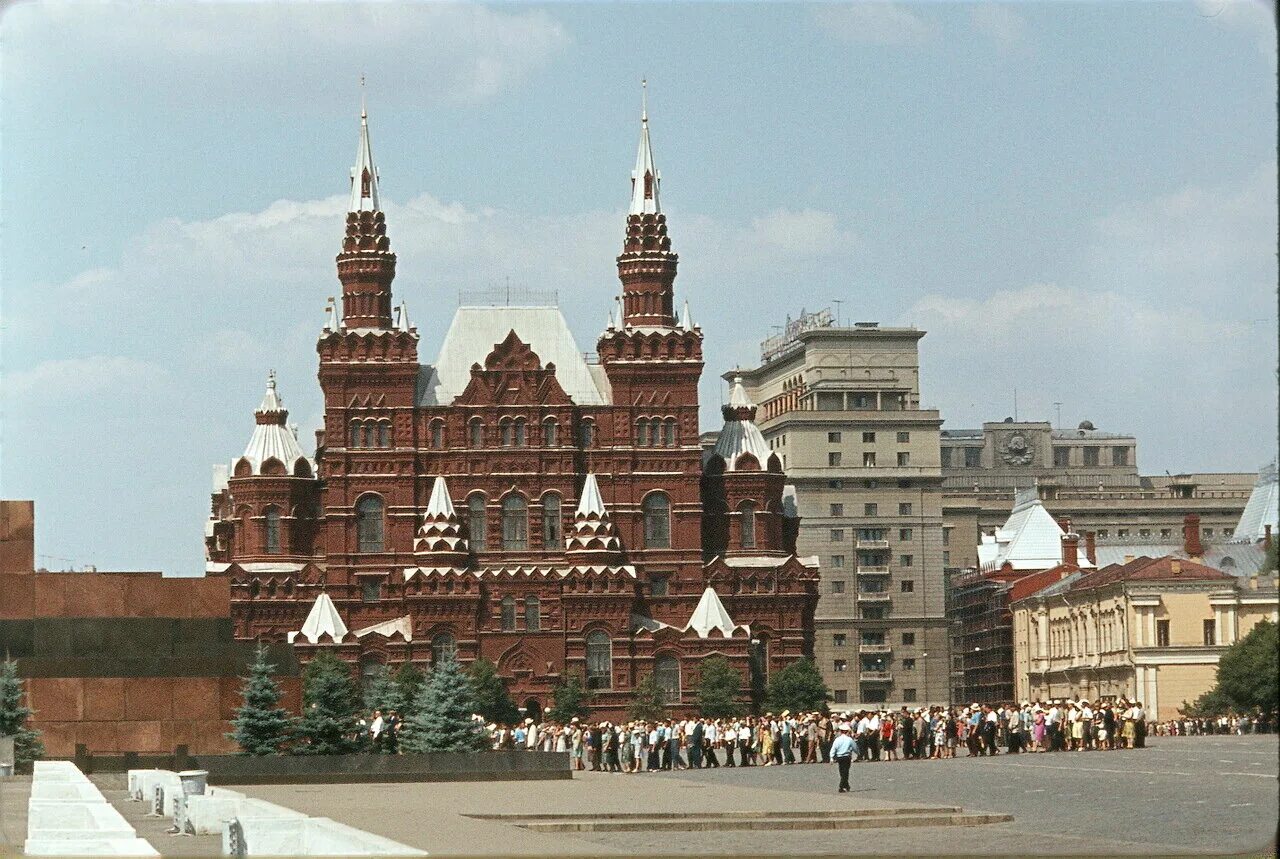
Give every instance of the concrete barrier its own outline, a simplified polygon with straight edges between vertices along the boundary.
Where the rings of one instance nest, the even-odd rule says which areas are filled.
[[[243,796],[231,796],[235,792],[227,791],[216,795],[198,795],[184,798],[174,817],[174,822],[179,831],[191,834],[222,834],[227,822],[238,817],[275,817],[284,818],[305,816],[298,812],[262,800],[250,799]]]
[[[181,781],[176,771],[158,770],[137,770],[129,772],[131,796],[136,791],[139,798],[151,807],[150,814],[171,817],[174,812],[174,798],[182,793]]]
[[[237,818],[227,824],[227,835],[224,839],[224,852],[245,856],[276,855],[319,856],[425,856],[425,852],[373,834],[322,817],[310,818],[300,816],[296,818]]]
[[[32,781],[30,798],[53,800],[103,800],[103,796],[96,786],[89,782],[63,781]]]
[[[28,801],[28,838],[36,840],[102,838],[109,839],[137,837],[135,830],[114,807],[101,798],[94,800],[46,800],[33,798]]]
[[[259,756],[237,755],[201,755],[194,759],[197,766],[208,771],[211,783],[245,785],[274,784],[338,784],[445,781],[504,781],[572,778],[568,752],[504,751],[456,752],[392,755],[364,754],[340,755],[279,755]]]
[[[148,798],[143,779],[149,775],[161,771],[154,768],[146,768],[144,769],[131,769],[127,771],[127,792],[129,801],[142,801]]]
[[[26,855],[31,856],[157,856],[161,855],[147,840],[136,836],[132,838],[45,839],[27,839],[24,850]]]
[[[34,761],[33,766],[33,783],[73,782],[78,783],[90,783],[87,777],[70,761]]]

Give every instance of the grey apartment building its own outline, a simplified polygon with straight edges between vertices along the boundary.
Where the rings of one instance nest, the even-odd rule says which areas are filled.
[[[939,412],[920,405],[918,342],[925,332],[912,328],[887,328],[871,322],[837,327],[826,311],[790,321],[783,333],[764,342],[760,366],[735,371],[758,408],[757,424],[796,488],[801,527],[798,542],[799,554],[819,556],[822,579],[815,624],[815,659],[834,696],[833,705],[870,703],[895,705],[947,701],[949,668],[944,582],[949,550],[943,526]]]

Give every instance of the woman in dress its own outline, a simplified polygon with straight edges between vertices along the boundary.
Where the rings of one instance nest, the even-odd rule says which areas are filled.
[[[1043,708],[1037,705],[1034,712],[1032,736],[1032,749],[1036,752],[1043,752],[1046,733],[1045,716]]]

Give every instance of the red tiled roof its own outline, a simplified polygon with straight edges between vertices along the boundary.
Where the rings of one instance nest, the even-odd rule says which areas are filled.
[[[1160,558],[1141,557],[1124,564],[1113,564],[1086,575],[1074,585],[1073,590],[1100,587],[1121,581],[1233,581],[1234,577],[1202,564],[1171,556],[1165,556]]]
[[[1009,594],[1009,603],[1011,604],[1030,596],[1074,572],[1079,571],[1077,566],[1065,564],[1061,564],[1040,572],[1029,575],[1015,582],[1012,587]]]

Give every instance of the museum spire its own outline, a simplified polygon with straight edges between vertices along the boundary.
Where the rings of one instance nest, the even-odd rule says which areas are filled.
[[[395,274],[396,256],[390,250],[384,214],[381,209],[378,184],[379,178],[372,154],[367,111],[362,99],[359,140],[356,162],[351,171],[350,201],[342,250],[337,258],[338,274],[343,285],[342,306],[343,328],[384,330],[393,328],[391,284]]]
[[[632,173],[632,197],[629,211],[630,215],[655,214],[660,213],[659,193],[660,175],[655,168],[649,131],[647,109],[647,81],[642,81],[642,102],[641,133],[638,148],[635,168]]]

